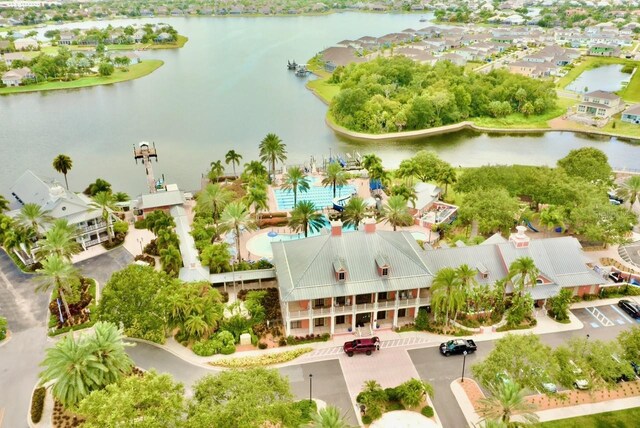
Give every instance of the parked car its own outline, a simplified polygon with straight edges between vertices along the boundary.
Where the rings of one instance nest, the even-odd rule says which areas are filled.
[[[473,353],[477,350],[477,346],[473,340],[459,339],[455,339],[441,344],[439,349],[441,354],[447,356],[454,354],[461,354],[465,352],[469,353]]]
[[[572,371],[575,377],[573,384],[574,388],[581,390],[585,390],[589,389],[590,385],[588,380],[581,376],[583,371],[577,366],[573,360],[569,360],[569,364]]]
[[[373,337],[371,338],[357,339],[350,341],[344,343],[343,348],[344,352],[351,358],[355,353],[364,353],[367,355],[371,355],[373,351],[380,350],[380,341],[378,337]]]
[[[640,377],[640,365],[632,361],[630,363],[633,369],[635,374]]]
[[[624,199],[618,196],[613,192],[608,192],[608,197],[610,201],[612,201],[610,200],[617,201],[619,205],[620,204],[624,203]]]
[[[631,317],[636,318],[640,318],[640,306],[633,302],[629,300],[623,299],[618,302],[618,306],[630,315]]]
[[[624,279],[622,276],[621,272],[615,271],[613,271],[608,274],[609,279],[610,279],[616,283],[620,283],[624,281]]]

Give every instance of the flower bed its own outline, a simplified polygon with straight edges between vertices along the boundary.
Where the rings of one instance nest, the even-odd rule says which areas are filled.
[[[304,354],[312,351],[312,348],[300,348],[294,350],[251,357],[247,357],[228,359],[223,359],[209,363],[210,365],[231,368],[247,368],[260,367],[283,363],[290,361]]]
[[[53,336],[72,331],[78,330],[92,326],[97,321],[97,304],[95,300],[96,294],[96,282],[92,279],[84,277],[80,279],[80,298],[78,302],[69,304],[69,309],[73,318],[61,322],[59,318],[59,310],[57,300],[57,295],[54,290],[49,307],[50,314],[49,327],[50,329],[49,336]],[[61,312],[66,316],[63,307]]]
[[[286,339],[286,345],[294,345],[310,343],[317,342],[327,342],[330,338],[330,333],[320,334],[314,335],[314,334],[303,336],[288,336]]]

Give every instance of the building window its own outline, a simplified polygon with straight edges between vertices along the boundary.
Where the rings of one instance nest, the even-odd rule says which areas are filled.
[[[297,329],[302,328],[302,321],[300,320],[296,320],[298,321],[291,321],[291,328],[293,329]]]
[[[406,309],[399,309],[398,312],[398,317],[401,318],[406,316]]]
[[[345,322],[345,316],[343,315],[339,316],[336,316],[335,319],[335,324],[344,324]]]
[[[386,301],[387,299],[387,292],[382,292],[378,293],[378,301]]]
[[[346,273],[344,272],[339,272],[338,275],[338,280],[340,281],[344,281],[346,278]]]
[[[324,299],[315,299],[314,302],[314,308],[316,308],[320,307],[320,308],[324,307],[325,302]]]
[[[344,306],[345,304],[345,297],[343,296],[339,297],[336,297],[335,300],[335,305],[338,306]]]
[[[377,318],[378,320],[382,320],[386,319],[386,311],[379,311],[377,314]]]
[[[386,268],[382,268],[382,276],[386,277],[387,275],[388,277],[388,271],[389,269],[385,267]]]
[[[325,324],[325,319],[323,318],[316,318],[318,319],[314,319],[314,326],[317,327],[323,327]]]

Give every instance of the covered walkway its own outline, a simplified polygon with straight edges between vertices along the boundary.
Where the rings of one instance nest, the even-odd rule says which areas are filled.
[[[179,238],[179,247],[182,257],[184,267],[180,268],[179,279],[186,282],[210,281],[210,276],[209,269],[201,264],[195,244],[194,240],[190,233],[191,230],[189,220],[184,206],[181,205],[170,208],[170,213],[173,217],[176,225],[175,230]]]

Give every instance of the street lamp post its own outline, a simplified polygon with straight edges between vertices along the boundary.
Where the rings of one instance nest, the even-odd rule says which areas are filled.
[[[463,354],[463,360],[462,373],[461,382],[464,382],[464,375],[465,371],[466,357],[468,352],[466,351],[464,351]]]
[[[312,381],[313,375],[311,374],[309,374],[309,401],[311,404],[312,400]]]
[[[141,237],[136,240],[139,242],[140,246],[141,254],[145,253],[144,252],[143,247],[143,238]]]

